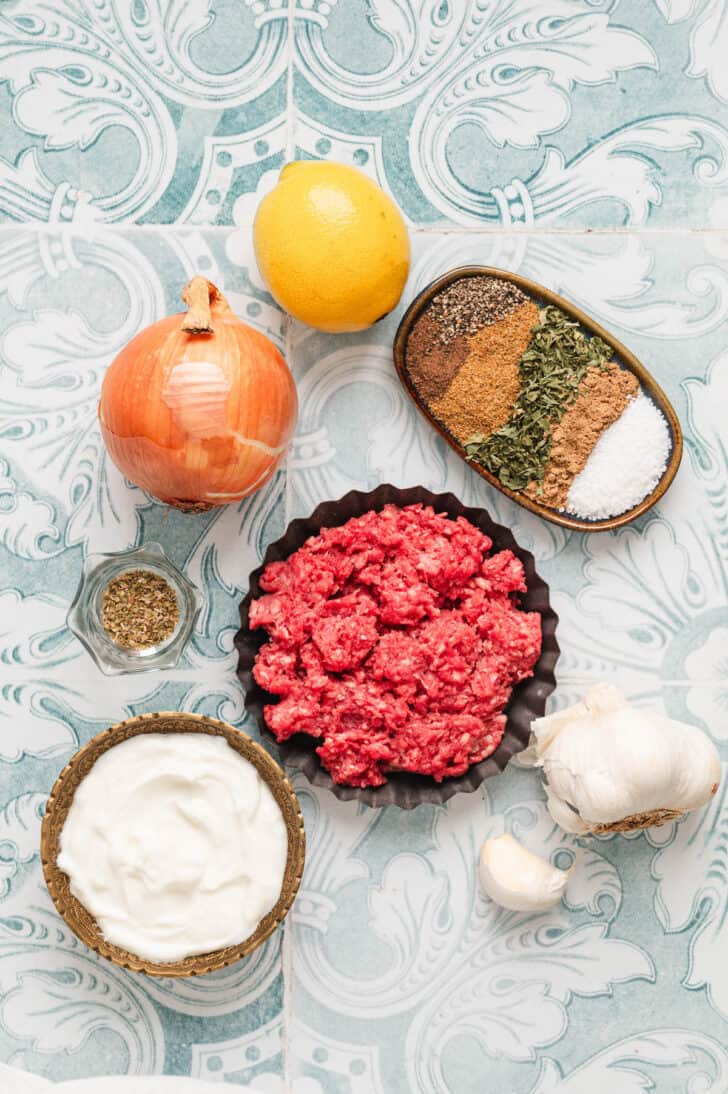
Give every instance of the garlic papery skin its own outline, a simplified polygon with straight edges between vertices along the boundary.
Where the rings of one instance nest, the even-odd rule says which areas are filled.
[[[585,835],[589,833],[589,827],[581,818],[574,808],[566,802],[556,796],[547,784],[545,788],[547,799],[547,807],[552,818],[565,832],[577,835]]]
[[[482,845],[479,864],[479,875],[482,888],[488,897],[501,906],[510,910],[535,913],[546,910],[559,902],[567,884],[570,871],[565,871],[553,866],[546,860],[530,852],[509,833],[486,841]]]
[[[536,765],[543,767],[547,782],[548,807],[554,820],[567,831],[574,833],[628,831],[659,825],[706,804],[717,790],[721,776],[720,756],[709,737],[696,727],[633,707],[617,689],[608,684],[597,684],[590,689],[582,703],[535,721],[532,727]]]

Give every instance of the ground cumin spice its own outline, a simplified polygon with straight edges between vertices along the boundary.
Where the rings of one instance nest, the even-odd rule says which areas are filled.
[[[579,386],[577,396],[560,421],[552,430],[550,455],[545,468],[542,486],[533,481],[526,489],[527,494],[554,508],[565,509],[571,482],[584,467],[596,443],[604,431],[618,419],[630,401],[639,393],[639,383],[632,373],[612,362],[601,368],[593,366],[587,371]]]
[[[474,276],[460,279],[435,296],[429,306],[414,325],[408,338],[405,356],[405,366],[412,382],[423,400],[429,405],[441,398],[465,361],[469,348],[468,337],[504,319],[516,309],[528,303],[528,297],[513,283],[489,276]]]
[[[514,491],[524,491],[533,480],[540,485],[550,454],[553,430],[577,396],[579,386],[590,367],[604,368],[613,355],[611,346],[596,336],[590,338],[580,324],[554,305],[547,305],[540,310],[538,325],[520,362],[520,387],[513,413],[505,424],[489,434],[475,433],[465,444],[466,458],[482,465],[500,480],[501,484]]]
[[[442,396],[463,363],[468,353],[468,340],[464,335],[452,340],[445,346],[440,340],[441,327],[426,311],[420,317],[413,327],[407,341],[405,362],[407,371],[420,396],[428,405]]]
[[[487,435],[502,426],[510,417],[520,390],[520,360],[529,343],[534,326],[538,323],[539,313],[537,305],[531,300],[511,311],[498,321],[482,328],[469,339],[468,355],[442,398],[430,404],[431,410],[457,441],[464,445],[474,433]]]
[[[101,609],[101,619],[103,627],[111,639],[119,645],[128,649],[146,649],[158,645],[173,634],[179,621],[179,609],[175,592],[165,579],[152,571],[138,569],[124,572],[111,580],[102,594]]]

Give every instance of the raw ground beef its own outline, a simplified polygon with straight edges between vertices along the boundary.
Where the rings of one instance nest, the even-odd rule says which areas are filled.
[[[431,775],[436,781],[461,774],[496,750],[505,728],[504,710],[514,685],[530,675],[541,651],[541,615],[518,609],[518,594],[526,589],[522,564],[509,549],[490,556],[491,540],[462,517],[454,521],[428,507],[388,505],[380,512],[369,512],[338,527],[324,529],[285,561],[268,564],[260,581],[265,594],[251,603],[250,626],[266,628],[270,639],[260,650],[253,670],[257,683],[280,699],[265,709],[266,722],[280,742],[299,732],[322,740],[317,752],[335,782],[362,787],[383,784],[389,771],[401,770]]]

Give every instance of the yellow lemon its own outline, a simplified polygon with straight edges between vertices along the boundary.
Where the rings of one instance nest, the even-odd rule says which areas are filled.
[[[401,295],[409,270],[409,241],[406,226],[396,205],[375,182],[353,167],[322,161],[296,161],[285,166],[274,189],[261,200],[254,221],[254,246],[260,271],[277,303],[291,315],[314,328],[335,332],[363,330],[394,309]]]

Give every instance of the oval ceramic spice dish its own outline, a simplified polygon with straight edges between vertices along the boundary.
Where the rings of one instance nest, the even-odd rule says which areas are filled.
[[[514,501],[552,523],[582,531],[611,530],[629,523],[646,512],[665,492],[675,476],[682,456],[682,432],[675,412],[665,393],[642,363],[613,336],[573,304],[535,282],[509,272],[489,267],[467,266],[454,269],[432,283],[417,296],[402,318],[394,341],[394,359],[399,378],[418,408],[444,439],[484,479]],[[444,381],[438,373],[430,373],[440,385],[437,395],[428,401],[410,374],[407,358],[409,340],[415,326],[438,297],[457,283],[470,278],[493,278],[513,286],[521,301],[529,306],[558,308],[568,320],[576,321],[590,339],[601,339],[605,355],[610,349],[616,364],[634,376],[641,392],[648,397],[663,417],[662,436],[668,435],[665,465],[654,488],[636,504],[619,514],[605,518],[592,519],[546,504],[537,497],[505,485],[492,471],[466,455],[464,433],[458,439],[427,403],[434,402],[442,414],[443,393],[452,398],[452,384],[463,365],[455,353],[455,341]],[[493,331],[500,324],[506,338],[509,324],[500,322],[516,314],[513,310],[496,314],[496,319],[479,325],[478,334]],[[636,387],[634,380],[626,378],[619,383]],[[508,426],[508,410],[498,422]],[[648,405],[647,400],[639,400],[641,411]],[[612,368],[615,377],[623,376],[619,369]],[[490,390],[491,396],[500,389],[495,385]],[[460,337],[458,347],[460,352],[464,338]],[[565,416],[563,408],[573,404],[563,403],[561,413]],[[526,333],[527,349],[532,346]],[[474,327],[469,327],[467,333],[472,336]],[[591,344],[581,336],[583,345]],[[522,354],[516,353],[516,363]]]
[[[240,607],[241,627],[234,640],[239,653],[238,674],[246,693],[245,706],[255,717],[262,732],[275,739],[265,722],[264,707],[279,700],[256,683],[252,671],[259,651],[269,638],[264,628],[252,630],[249,625],[250,604],[263,593],[259,580],[267,564],[288,558],[323,528],[337,526],[371,511],[381,511],[388,503],[401,507],[420,503],[452,518],[463,517],[493,540],[493,552],[509,548],[523,563],[528,591],[519,598],[521,607],[541,614],[542,650],[531,677],[514,686],[507,708],[507,722],[503,739],[491,756],[469,768],[463,775],[436,782],[431,777],[404,772],[391,772],[384,786],[360,788],[335,783],[323,767],[315,750],[320,742],[303,733],[277,744],[284,761],[300,767],[312,784],[330,789],[339,800],[359,800],[372,807],[394,804],[408,810],[422,803],[442,803],[457,793],[474,791],[486,778],[502,771],[512,756],[527,747],[532,719],[544,715],[546,700],[556,686],[554,671],[559,655],[556,633],[558,617],[550,605],[548,586],[537,573],[533,555],[518,545],[509,529],[494,522],[485,510],[465,507],[453,494],[435,494],[421,487],[403,489],[385,484],[368,493],[352,491],[338,501],[321,503],[309,518],[291,521],[283,537],[268,547],[261,565],[250,575],[249,590]]]
[[[187,977],[221,969],[248,955],[263,943],[283,921],[293,903],[302,877],[305,855],[305,833],[300,804],[290,783],[281,769],[262,747],[245,734],[222,721],[189,713],[162,712],[141,715],[122,722],[97,735],[75,754],[59,775],[48,799],[41,832],[41,858],[46,883],[56,908],[70,929],[89,947],[118,966],[151,975],[169,977]],[[141,733],[205,733],[224,737],[228,745],[254,766],[269,788],[282,813],[288,837],[288,852],[282,888],[277,904],[260,922],[252,935],[233,946],[169,963],[150,962],[107,941],[92,916],[71,892],[69,878],[57,865],[61,833],[77,787],[101,756],[116,745]]]

